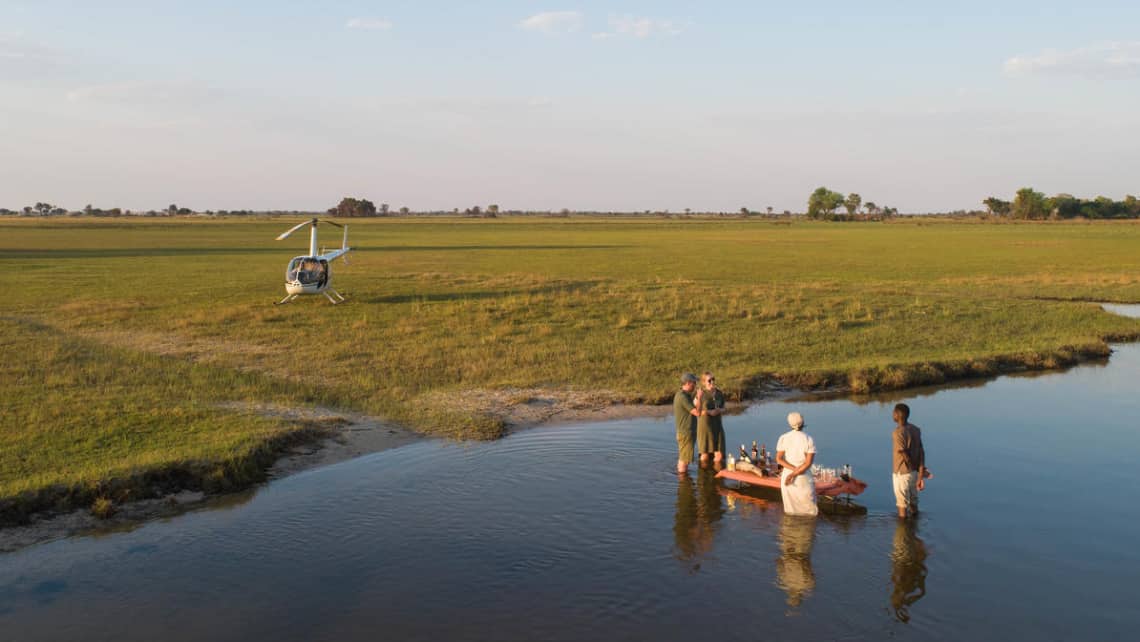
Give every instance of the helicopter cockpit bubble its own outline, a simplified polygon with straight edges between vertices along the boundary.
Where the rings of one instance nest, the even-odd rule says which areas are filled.
[[[290,283],[299,283],[303,285],[322,285],[328,281],[328,261],[314,257],[296,257],[289,263],[286,273],[286,281]]]

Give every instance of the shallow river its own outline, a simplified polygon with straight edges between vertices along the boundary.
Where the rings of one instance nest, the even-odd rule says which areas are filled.
[[[893,398],[766,402],[725,420],[732,451],[754,438],[773,446],[790,409],[802,411],[827,467],[850,463],[871,486],[858,501],[869,509],[867,516],[786,519],[778,506],[725,497],[707,472],[677,478],[671,417],[525,430],[493,444],[423,442],[275,481],[233,507],[199,511],[123,533],[64,540],[0,556],[0,640],[580,640],[584,639],[1009,640],[1133,640],[1140,628],[1140,506],[1135,492],[1140,476],[1140,345],[1125,345],[1106,363],[1048,375],[1006,377],[975,386],[908,392]],[[934,478],[922,496],[923,515],[913,527],[897,522],[890,487],[890,407],[907,400],[923,433]]]

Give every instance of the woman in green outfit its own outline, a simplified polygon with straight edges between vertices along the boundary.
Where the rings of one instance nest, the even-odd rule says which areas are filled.
[[[697,394],[695,404],[700,411],[697,427],[697,445],[701,464],[705,464],[708,460],[709,452],[713,454],[715,463],[721,463],[726,449],[726,440],[723,427],[722,416],[725,406],[725,400],[723,394],[716,385],[714,376],[709,372],[704,372],[701,379],[702,388]]]

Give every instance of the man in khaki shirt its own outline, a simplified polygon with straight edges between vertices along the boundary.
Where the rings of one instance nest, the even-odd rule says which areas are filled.
[[[892,435],[893,449],[892,457],[893,463],[892,483],[899,517],[904,518],[918,514],[918,492],[924,489],[925,479],[931,477],[925,466],[925,455],[920,429],[909,422],[910,408],[905,404],[901,403],[896,405],[893,411],[893,419],[897,423]]]

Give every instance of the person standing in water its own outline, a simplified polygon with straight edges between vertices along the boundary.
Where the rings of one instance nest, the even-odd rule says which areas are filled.
[[[795,515],[814,516],[818,514],[815,495],[814,480],[811,470],[816,450],[813,439],[802,431],[805,425],[802,415],[797,412],[792,412],[786,417],[791,430],[780,436],[776,448],[776,461],[782,468],[780,489],[785,515]]]
[[[717,388],[715,377],[707,371],[702,374],[702,390],[698,391],[696,399],[696,405],[700,412],[697,427],[697,441],[701,465],[707,464],[709,453],[713,454],[715,464],[721,464],[726,447],[722,416],[725,406],[724,394]]]
[[[677,473],[682,474],[686,473],[693,458],[697,418],[700,413],[694,403],[693,393],[698,379],[693,373],[684,373],[681,378],[681,388],[674,396],[674,409],[678,450]]]
[[[892,415],[896,425],[892,435],[893,451],[892,455],[893,467],[892,482],[899,519],[918,515],[918,492],[924,489],[925,479],[931,476],[925,467],[925,454],[920,429],[909,422],[910,409],[905,403],[899,403],[894,408]]]

